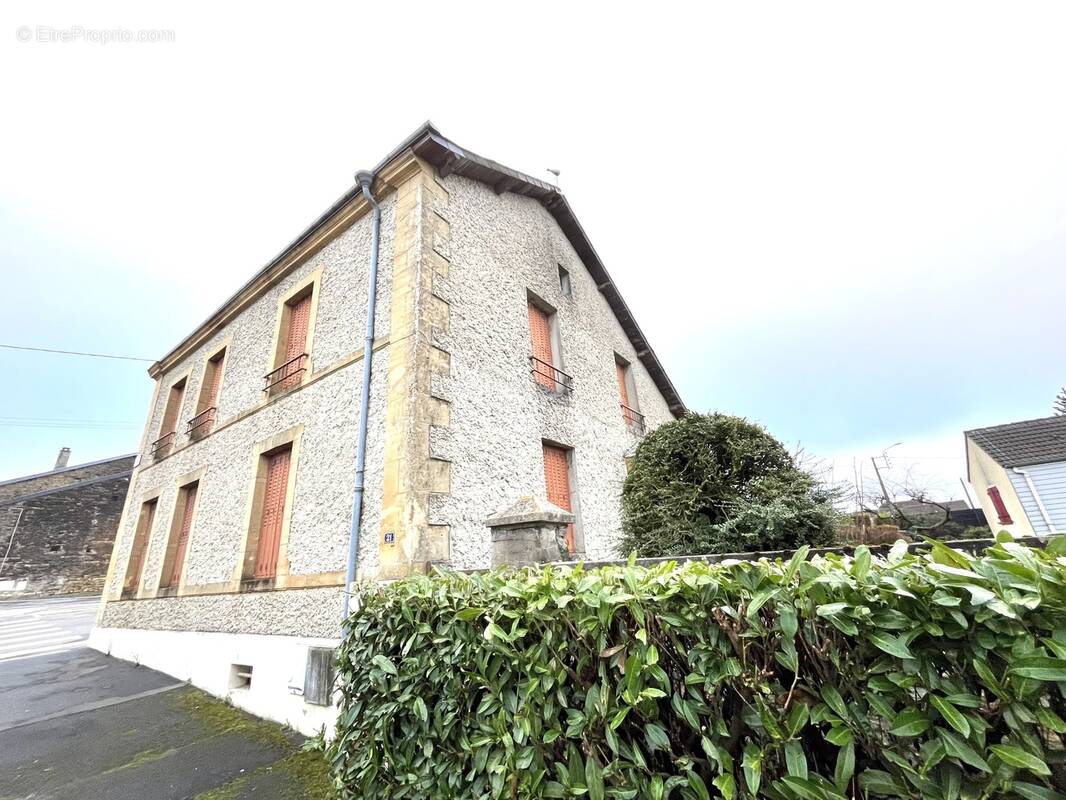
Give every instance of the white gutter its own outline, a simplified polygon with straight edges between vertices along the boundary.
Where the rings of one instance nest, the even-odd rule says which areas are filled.
[[[1050,516],[1043,503],[1029,472],[1016,467],[1012,467],[1012,471],[1023,477],[1035,501],[1049,533],[1056,533],[1055,528],[1051,520]]]

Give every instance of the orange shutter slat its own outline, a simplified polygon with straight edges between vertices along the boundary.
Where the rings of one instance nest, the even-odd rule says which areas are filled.
[[[543,459],[546,491],[548,501],[567,511],[572,511],[568,459],[568,454],[565,449],[545,444],[543,448]],[[569,553],[575,552],[574,527],[572,523],[567,529],[566,538]]]
[[[544,364],[533,364],[534,376],[538,383],[553,390],[557,387],[550,368],[554,365],[551,338],[550,321],[548,313],[531,302],[527,302],[533,356]]]
[[[257,579],[267,579],[275,577],[279,552],[282,525],[286,501],[291,450],[287,448],[270,456],[266,467],[267,477],[253,576]]]
[[[198,493],[198,484],[194,484],[185,490],[185,499],[182,520],[172,566],[171,574],[166,585],[170,587],[179,585],[186,554],[193,516]]]

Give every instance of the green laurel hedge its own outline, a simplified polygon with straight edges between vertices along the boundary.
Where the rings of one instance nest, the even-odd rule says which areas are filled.
[[[859,547],[854,557],[797,555],[788,562],[565,568],[419,577],[369,589],[340,651],[341,714],[329,757],[345,798],[668,798],[755,797],[818,800],[862,797],[1059,799],[1066,780],[1066,561],[1061,540],[1037,551],[1005,540],[976,558],[935,543],[929,555],[909,554],[900,542],[884,560]]]

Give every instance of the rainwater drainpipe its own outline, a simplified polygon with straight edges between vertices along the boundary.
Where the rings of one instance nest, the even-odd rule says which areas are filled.
[[[1012,467],[1012,471],[1023,477],[1036,503],[1042,517],[1048,529],[1048,533],[1055,533],[1055,529],[1048,512],[1042,501],[1029,472],[1016,467]]]
[[[353,491],[352,516],[344,592],[342,625],[346,624],[349,614],[350,602],[357,569],[362,508],[365,480],[365,468],[373,347],[375,332],[376,286],[377,281],[381,211],[371,192],[374,175],[366,170],[356,173],[355,179],[372,211],[372,223],[366,335],[364,346],[360,412],[359,414],[355,481]]]

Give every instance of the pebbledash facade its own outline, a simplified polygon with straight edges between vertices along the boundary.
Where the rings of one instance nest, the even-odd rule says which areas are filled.
[[[489,517],[528,495],[546,499],[576,516],[567,538],[575,558],[612,558],[620,531],[619,493],[629,457],[643,433],[684,412],[681,401],[558,188],[464,151],[426,123],[374,169],[372,191],[381,214],[366,453],[366,483],[357,543],[358,580],[390,580],[438,563],[458,569],[485,568],[490,560]],[[251,711],[311,733],[331,721],[334,711],[304,685],[309,657],[339,640],[352,517],[372,238],[371,208],[357,185],[149,372],[157,386],[115,544],[93,647],[184,678]]]

